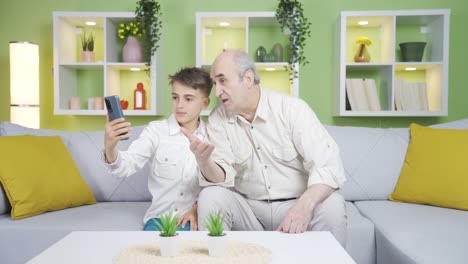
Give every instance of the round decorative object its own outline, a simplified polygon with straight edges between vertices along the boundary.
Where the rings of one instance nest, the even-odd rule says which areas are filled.
[[[369,53],[365,44],[360,44],[358,49],[355,55],[354,60],[356,62],[369,62],[371,58]]]
[[[266,53],[267,53],[265,48],[263,46],[259,46],[256,51],[255,54],[257,63],[258,62],[262,62],[264,61],[264,57]]]
[[[283,62],[283,46],[279,43],[275,43],[270,52],[274,55],[276,63],[277,62]]]
[[[275,62],[276,60],[275,55],[271,53],[267,53],[266,55],[265,53],[264,60],[262,61],[267,62]]]
[[[426,42],[404,42],[406,43],[401,43],[399,44],[401,52],[403,62],[421,62],[423,57],[424,51],[426,44]]]
[[[133,36],[129,36],[126,43],[123,48],[122,59],[123,57],[123,62],[134,62],[138,63],[143,61],[143,53],[142,48],[137,38]]]

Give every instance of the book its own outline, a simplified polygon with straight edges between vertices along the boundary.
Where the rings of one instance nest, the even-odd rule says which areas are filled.
[[[376,84],[374,79],[346,79],[346,88],[347,98],[352,111],[380,111],[381,109],[379,98],[377,92]]]

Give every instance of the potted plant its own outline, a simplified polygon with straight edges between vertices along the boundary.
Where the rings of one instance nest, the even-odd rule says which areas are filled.
[[[179,215],[174,215],[171,210],[168,214],[160,216],[160,223],[154,219],[153,220],[160,231],[160,246],[161,256],[165,257],[176,256],[177,254],[178,233],[177,232],[177,223],[179,219]]]
[[[310,37],[310,26],[311,24],[304,15],[302,5],[298,0],[279,0],[276,12],[276,17],[281,27],[282,32],[289,34],[290,50],[290,57],[289,62],[291,81],[292,82],[293,78],[298,78],[298,73],[295,67],[296,63],[303,65],[308,63],[304,54],[304,49],[307,37]]]
[[[205,226],[209,232],[208,235],[208,248],[210,256],[221,256],[225,254],[226,244],[224,229],[223,224],[224,226],[224,216],[221,212],[215,213],[217,214],[211,213],[209,215]]]
[[[95,40],[95,36],[93,32],[89,32],[83,31],[83,32],[80,37],[81,41],[82,50],[81,55],[81,62],[95,62],[94,45]]]
[[[162,18],[162,13],[160,4],[155,0],[138,0],[135,12],[136,21],[140,22],[145,33],[143,37],[143,44],[145,52],[146,52],[145,57],[150,56],[149,65],[153,57],[159,46],[158,43],[161,37],[162,25],[161,16]]]

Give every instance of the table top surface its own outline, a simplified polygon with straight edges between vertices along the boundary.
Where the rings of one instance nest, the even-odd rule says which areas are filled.
[[[79,264],[88,263],[112,263],[112,259],[120,250],[132,246],[160,240],[159,239],[159,232],[143,231],[78,231],[71,233],[31,260],[27,263],[33,264],[48,263],[48,264],[59,263]],[[328,232],[307,232],[300,234],[289,234],[273,231],[226,231],[228,239],[257,244],[264,246],[272,251],[272,263],[338,263],[342,264],[355,263],[349,255],[332,235]],[[185,232],[181,231],[179,234],[181,240],[188,239],[194,240],[203,239],[207,239],[207,231]]]

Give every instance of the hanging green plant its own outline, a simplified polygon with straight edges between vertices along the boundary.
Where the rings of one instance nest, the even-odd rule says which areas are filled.
[[[296,63],[303,65],[306,65],[308,62],[304,54],[304,49],[307,37],[310,37],[310,26],[311,24],[306,17],[304,17],[302,5],[298,0],[280,0],[276,12],[276,17],[281,27],[282,32],[289,33],[290,51],[289,67],[290,73],[290,80],[293,81],[293,78],[298,78],[298,73],[295,67]]]
[[[140,22],[144,31],[143,38],[143,44],[145,52],[147,53],[145,57],[150,57],[149,62],[151,65],[151,59],[154,55],[159,47],[158,43],[161,37],[162,25],[162,13],[160,4],[154,0],[138,0],[135,11],[136,21]]]

